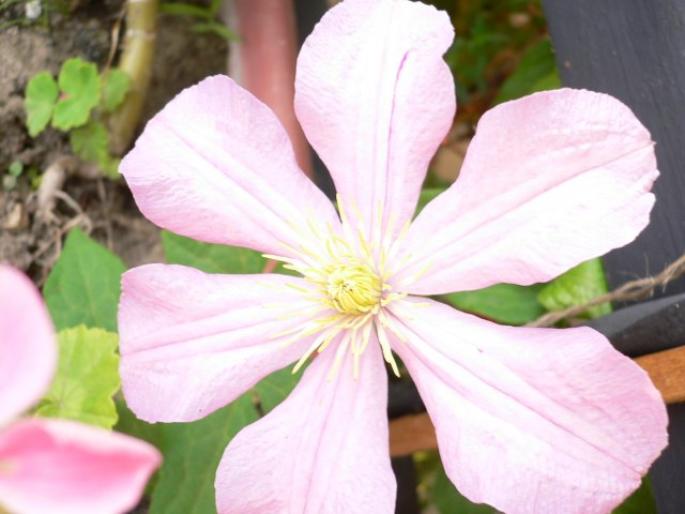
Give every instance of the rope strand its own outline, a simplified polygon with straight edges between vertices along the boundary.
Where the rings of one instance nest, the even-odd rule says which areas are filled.
[[[585,312],[588,308],[609,302],[636,300],[651,297],[658,287],[665,287],[670,282],[685,275],[685,254],[669,265],[661,272],[655,276],[647,277],[628,282],[610,292],[598,296],[583,304],[560,310],[550,312],[527,324],[526,326],[535,327],[549,327],[561,320],[577,316]]]

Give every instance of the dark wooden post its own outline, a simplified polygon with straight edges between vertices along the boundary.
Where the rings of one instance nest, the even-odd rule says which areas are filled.
[[[559,69],[564,85],[609,93],[627,103],[649,130],[657,144],[656,149],[661,175],[655,186],[657,201],[649,228],[632,244],[609,254],[605,260],[610,285],[616,287],[627,280],[656,273],[685,252],[685,1],[678,0],[543,0]],[[671,444],[654,466],[651,473],[658,509],[661,514],[681,514],[685,512],[685,403],[669,407]],[[685,279],[669,285],[665,294],[685,292]]]

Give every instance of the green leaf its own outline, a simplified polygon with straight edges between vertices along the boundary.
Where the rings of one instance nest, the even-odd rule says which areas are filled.
[[[44,71],[33,76],[28,83],[25,92],[25,108],[27,116],[27,126],[30,137],[34,137],[43,131],[49,122],[59,94],[57,85],[51,73]]]
[[[164,463],[160,471],[157,485],[152,495],[149,514],[212,514],[216,512],[214,483],[216,469],[228,443],[243,427],[257,420],[257,414],[248,396],[243,396],[228,406],[197,422],[185,424],[166,424],[163,429],[163,441]]]
[[[9,165],[8,170],[9,175],[16,177],[20,176],[22,174],[24,167],[23,163],[19,160],[15,160]]]
[[[210,0],[209,10],[213,17],[214,17],[218,14],[220,9],[223,2],[223,0]]]
[[[112,178],[118,178],[119,175],[118,170],[119,159],[112,157],[109,153],[109,138],[107,130],[103,123],[96,121],[90,121],[89,123],[70,132],[70,143],[73,153],[83,160],[96,164],[104,174]]]
[[[109,157],[108,148],[108,134],[103,122],[92,121],[87,124],[71,131],[70,136],[70,143],[73,153],[83,160],[93,163],[99,164]]]
[[[163,463],[158,473],[152,494],[149,514],[216,514],[215,501],[214,481],[216,469],[225,449],[229,442],[242,428],[258,419],[257,412],[247,393],[227,406],[201,420],[189,423],[149,424],[137,419],[124,405],[120,405],[120,423],[116,426],[117,430],[145,440],[158,447],[163,454]]]
[[[264,267],[265,261],[261,254],[252,250],[215,244],[202,243],[164,230],[161,235],[163,248],[167,262],[194,267],[208,273],[239,273],[243,274],[260,273]]]
[[[534,82],[531,88],[531,92],[543,91],[561,88],[562,84],[560,78],[557,71],[553,70],[547,75],[541,78]]]
[[[111,429],[117,421],[117,413],[113,397],[120,387],[118,368],[119,358],[117,354],[118,338],[116,334],[99,329],[89,329],[82,325],[75,328],[64,330],[58,333],[59,353],[58,369],[50,389],[36,410],[36,415],[74,420]]]
[[[92,109],[99,103],[100,93],[100,79],[95,64],[87,62],[79,58],[71,58],[63,63],[58,79],[60,88],[64,96],[60,99],[55,107],[52,122],[54,127],[64,131],[87,124]]]
[[[103,109],[107,112],[112,112],[121,104],[130,88],[131,84],[131,80],[127,73],[119,69],[114,68],[110,70],[102,76],[102,103]]]
[[[446,190],[446,187],[436,187],[432,188],[425,188],[421,191],[416,210],[415,217],[422,211],[424,207],[440,194]]]
[[[597,258],[584,262],[568,271],[543,287],[538,294],[538,301],[549,311],[559,310],[574,306],[583,304],[596,297],[607,292],[607,284],[601,259]],[[588,309],[584,315],[593,318],[602,316],[611,312],[611,304],[606,303]]]
[[[163,2],[160,6],[160,12],[178,16],[187,16],[210,20],[214,17],[210,8],[182,2]]]
[[[192,26],[191,30],[196,33],[202,33],[200,34],[209,33],[214,34],[228,41],[238,41],[239,39],[237,35],[225,25],[219,22],[213,21],[202,23],[197,23]]]
[[[49,311],[58,330],[72,327],[82,324],[91,327],[97,327],[116,332],[116,316],[118,301],[120,294],[120,279],[125,267],[122,261],[111,252],[91,239],[79,229],[74,229],[68,234],[64,248],[56,264],[47,279],[43,292]]]
[[[510,284],[497,284],[480,290],[452,293],[444,297],[449,303],[461,310],[477,314],[498,322],[511,325],[522,325],[537,318],[546,311],[538,300],[538,292],[542,289],[540,285],[522,286]]]
[[[462,495],[454,486],[445,473],[442,465],[438,462],[434,481],[429,491],[429,496],[432,504],[434,504],[440,514],[497,514],[497,510],[485,504],[474,504]]]
[[[613,512],[613,514],[658,514],[656,507],[655,502],[648,477],[644,477],[641,486],[617,508]]]
[[[521,97],[539,91],[558,88],[561,84],[557,72],[553,49],[549,40],[545,39],[529,48],[523,55],[517,68],[502,85],[494,103],[499,103]]]
[[[290,393],[301,377],[302,371],[295,374],[292,373],[293,366],[289,365],[281,370],[275,372],[263,379],[255,385],[254,390],[260,402],[260,405],[264,413],[267,413],[284,400]]]

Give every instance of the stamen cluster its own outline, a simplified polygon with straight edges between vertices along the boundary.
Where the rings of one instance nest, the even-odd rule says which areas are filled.
[[[397,240],[374,238],[368,242],[359,222],[352,225],[338,197],[338,206],[344,234],[340,234],[330,226],[324,235],[313,223],[309,227],[311,232],[307,238],[304,234],[300,241],[311,241],[311,244],[302,244],[295,252],[302,257],[296,258],[268,255],[264,256],[285,263],[284,268],[300,273],[314,287],[301,289],[302,294],[320,306],[316,319],[306,325],[275,336],[289,335],[284,344],[291,344],[304,338],[316,335],[314,341],[292,370],[296,373],[314,352],[320,353],[335,341],[337,345],[336,357],[330,376],[334,375],[345,353],[350,350],[354,357],[354,375],[358,373],[359,359],[374,334],[378,340],[385,359],[391,366],[395,374],[399,376],[399,371],[391,351],[386,329],[392,330],[400,339],[404,338],[391,324],[391,317],[384,312],[384,307],[393,301],[405,297],[403,293],[393,292],[388,280],[392,273],[385,268],[389,256],[397,250]]]

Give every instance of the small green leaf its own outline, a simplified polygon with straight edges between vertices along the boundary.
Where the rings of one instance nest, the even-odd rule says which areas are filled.
[[[130,88],[131,80],[127,73],[119,69],[114,68],[104,74],[101,80],[102,84],[102,106],[106,112],[112,112],[121,104]]]
[[[225,25],[219,22],[213,21],[198,23],[194,24],[190,29],[194,32],[203,34],[206,33],[211,33],[229,41],[238,41],[239,39],[237,35]]]
[[[489,505],[473,503],[462,495],[454,486],[447,476],[440,462],[437,462],[434,481],[428,491],[429,501],[434,504],[440,514],[497,514],[498,511]]]
[[[426,188],[421,191],[416,210],[415,217],[422,211],[424,207],[440,194],[446,190],[446,187],[436,187],[434,188]]]
[[[210,8],[182,2],[163,2],[159,7],[161,13],[179,16],[187,16],[210,20],[214,17],[214,16]]]
[[[108,133],[103,123],[96,121],[92,121],[87,124],[71,131],[70,136],[70,143],[73,153],[85,161],[99,164],[109,156],[108,151]]]
[[[37,74],[31,78],[27,85],[25,92],[25,108],[27,115],[27,126],[30,137],[34,137],[43,131],[49,122],[59,94],[57,85],[51,73],[45,71]]]
[[[613,514],[658,514],[650,483],[649,478],[645,476],[640,487],[618,507],[614,509]]]
[[[445,295],[445,299],[451,304],[461,310],[477,314],[498,322],[511,325],[522,325],[544,314],[545,310],[538,300],[538,292],[542,289],[540,285],[522,286],[510,284],[498,284],[479,290],[459,292]]]
[[[607,292],[607,284],[601,259],[597,258],[585,262],[573,268],[543,287],[538,294],[538,301],[549,311],[559,310],[574,306],[583,304],[596,297]],[[585,314],[592,318],[603,316],[611,312],[611,306],[608,303],[589,308]]]
[[[558,73],[555,69],[547,75],[540,78],[534,82],[530,89],[530,93],[535,92],[556,89],[563,87]]]
[[[48,277],[43,292],[49,311],[58,330],[72,327],[82,324],[91,327],[98,327],[111,331],[116,331],[116,319],[117,307],[120,294],[120,278],[125,269],[123,262],[107,249],[91,239],[79,229],[73,229],[67,237],[64,248],[57,262]]]
[[[10,164],[8,168],[8,172],[11,176],[16,177],[20,176],[23,172],[24,166],[22,162],[18,160],[15,160]]]
[[[261,407],[266,414],[268,412],[284,400],[288,396],[299,380],[301,376],[301,371],[296,374],[291,373],[294,366],[290,365],[282,369],[273,373],[262,380],[254,386],[254,390],[259,399]]]
[[[161,235],[163,248],[167,262],[177,264],[181,264],[197,268],[207,273],[240,273],[245,274],[261,272],[265,264],[265,260],[259,253],[252,250],[215,244],[202,243],[164,230]]]
[[[149,424],[137,419],[124,405],[120,405],[120,423],[116,426],[117,430],[145,440],[158,447],[163,454],[163,464],[159,471],[151,497],[150,514],[216,514],[214,483],[216,469],[226,447],[230,441],[242,428],[258,419],[257,413],[247,393],[229,405],[198,421],[186,423]]]
[[[557,72],[553,49],[551,43],[547,38],[529,48],[523,55],[517,68],[503,84],[494,102],[499,103],[521,97],[539,91],[558,88],[561,84]]]
[[[87,124],[92,109],[98,105],[100,97],[100,79],[95,64],[87,62],[79,58],[71,58],[63,63],[58,79],[60,89],[63,93],[63,98],[60,99],[55,107],[52,122],[54,127],[64,131]]]
[[[96,121],[91,121],[84,126],[76,128],[70,132],[70,143],[73,153],[85,161],[97,164],[100,169],[103,173],[111,178],[119,178],[118,169],[119,159],[112,157],[109,153],[109,139],[107,130],[102,122]]]
[[[120,387],[118,368],[119,358],[117,354],[117,346],[118,338],[116,334],[99,329],[89,329],[82,325],[75,328],[64,330],[58,333],[59,353],[58,369],[50,389],[36,410],[36,415],[74,420],[111,429],[117,421],[117,412],[113,397]]]
[[[218,14],[220,9],[223,2],[223,0],[210,0],[209,11],[213,14],[211,15],[216,16]]]
[[[101,169],[105,175],[111,179],[116,179],[120,178],[119,167],[121,160],[120,158],[114,157],[108,155],[108,159],[100,164]]]

